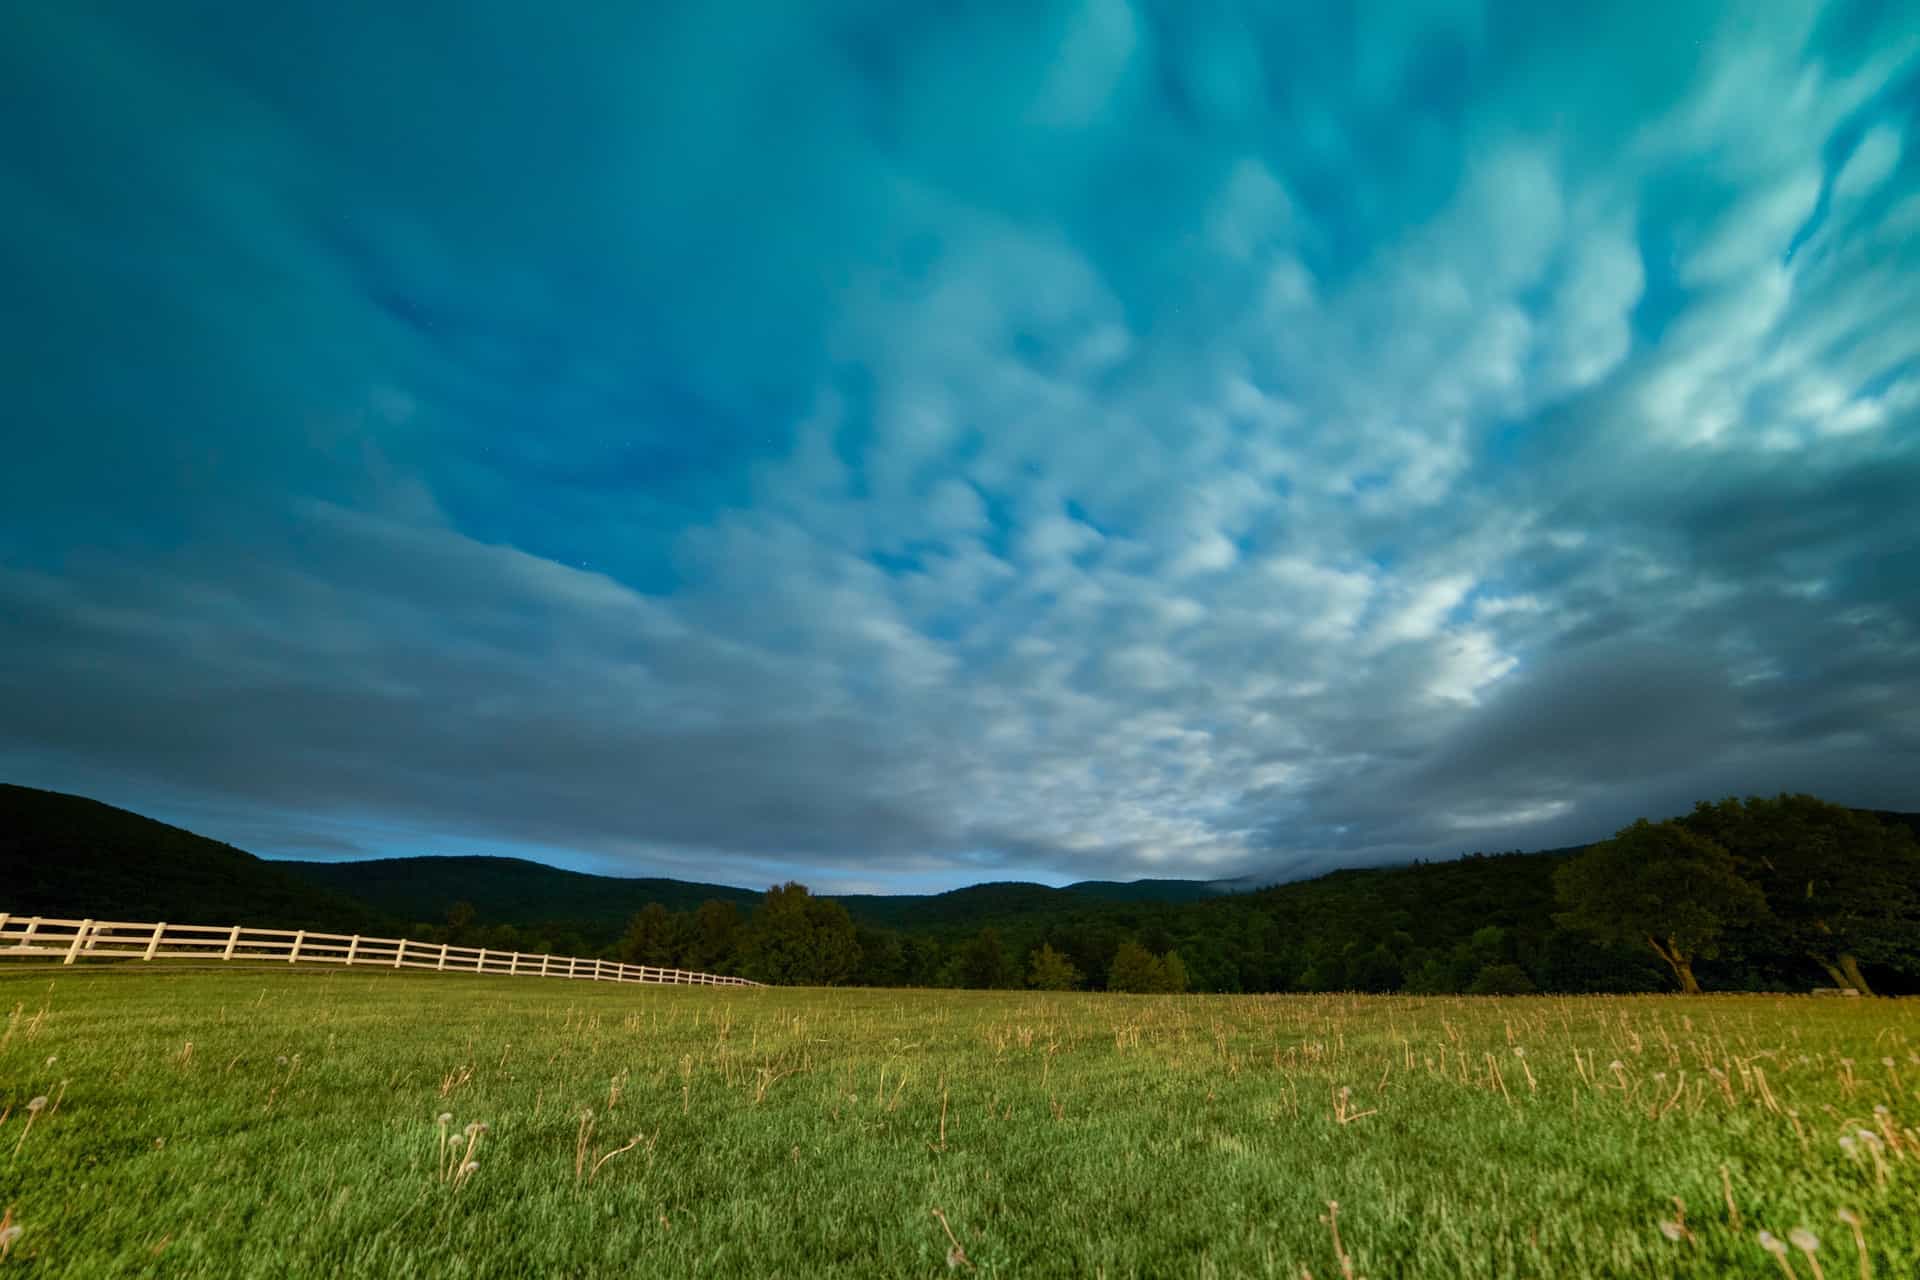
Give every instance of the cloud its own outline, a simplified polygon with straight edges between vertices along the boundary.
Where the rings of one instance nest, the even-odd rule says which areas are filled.
[[[1906,157],[1920,30],[1892,10],[1848,28],[1781,13],[1719,27],[1691,14],[1654,33],[1622,11],[1580,12],[1511,32],[1475,5],[1416,5],[1383,22],[1094,1],[949,19],[772,4],[722,25],[694,6],[575,6],[556,17],[493,6],[451,30],[405,9],[265,7],[218,32],[52,9],[16,18],[0,66],[26,108],[0,127],[0,261],[24,303],[8,323],[19,437],[0,476],[0,771],[147,809],[269,853],[521,852],[604,870],[914,887],[992,877],[1281,874],[1472,848],[1573,842],[1725,790],[1814,789],[1853,803],[1911,807],[1920,761],[1920,611],[1911,495],[1920,484],[1920,334],[1906,319],[1920,274],[1920,179]]]

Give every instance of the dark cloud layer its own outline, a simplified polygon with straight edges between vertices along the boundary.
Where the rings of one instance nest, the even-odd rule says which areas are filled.
[[[274,854],[517,851],[577,865],[753,882],[794,872],[832,886],[923,887],[980,878],[1272,874],[1467,849],[1569,843],[1706,795],[1796,787],[1861,805],[1920,808],[1920,520],[1920,175],[1909,144],[1920,108],[1920,26],[1891,6],[1676,11],[1427,3],[1350,18],[1092,0],[988,13],[866,5],[566,5],[39,6],[0,17],[0,333],[10,395],[0,521],[0,777],[96,794]]]

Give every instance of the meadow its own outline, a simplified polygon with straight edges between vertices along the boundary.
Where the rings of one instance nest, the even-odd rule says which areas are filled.
[[[1141,996],[950,991],[678,988],[278,966],[228,970],[122,965],[0,968],[0,1251],[0,1270],[47,1276],[949,1276],[1689,1276],[1914,1277],[1920,1265],[1920,1023],[1914,1002],[1773,997],[1591,997]]]

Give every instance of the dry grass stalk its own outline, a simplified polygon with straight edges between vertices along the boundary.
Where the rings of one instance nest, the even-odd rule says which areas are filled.
[[[1729,1223],[1733,1230],[1738,1231],[1742,1230],[1742,1220],[1734,1200],[1728,1165],[1722,1164],[1719,1170],[1723,1186],[1723,1192]]]
[[[935,1206],[930,1212],[939,1221],[950,1243],[950,1248],[947,1255],[947,1264],[950,1270],[962,1267],[972,1269],[974,1264],[969,1260],[964,1249],[952,1229],[945,1214]]]
[[[1344,1280],[1357,1280],[1356,1273],[1351,1255],[1345,1250],[1338,1230],[1337,1219],[1339,1205],[1337,1201],[1328,1200],[1328,1214],[1322,1216],[1321,1220],[1329,1225],[1333,1249]]]
[[[16,1158],[38,1116],[47,1106],[48,1100],[45,1095],[38,1095],[30,1100],[27,1104],[28,1117],[12,1153],[12,1158]]]
[[[1847,1208],[1842,1208],[1836,1211],[1836,1218],[1849,1227],[1856,1246],[1860,1276],[1862,1280],[1872,1280],[1872,1268],[1864,1236],[1862,1221],[1857,1213]]]
[[[587,1175],[587,1181],[590,1186],[602,1167],[615,1157],[629,1151],[642,1142],[644,1136],[636,1134],[628,1143],[621,1147],[609,1151],[600,1157],[592,1166]]]
[[[576,1145],[575,1178],[577,1184],[584,1178],[587,1154],[595,1121],[591,1110],[583,1110],[580,1116]]]

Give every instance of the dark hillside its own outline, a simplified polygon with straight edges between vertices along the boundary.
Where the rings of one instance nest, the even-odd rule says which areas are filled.
[[[316,887],[276,864],[220,842],[83,797],[0,783],[0,908],[15,914],[313,929],[372,933],[380,922],[377,912],[341,893]]]
[[[746,909],[761,901],[761,892],[736,887],[666,879],[599,876],[559,869],[523,859],[483,856],[391,858],[349,862],[290,861],[277,864],[306,882],[365,901],[386,914],[410,922],[441,923],[455,902],[468,902],[480,921],[521,926],[553,920],[615,933],[647,903],[656,901],[674,911],[689,910],[709,899],[731,901]]]

